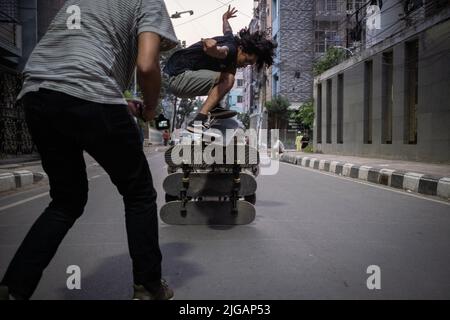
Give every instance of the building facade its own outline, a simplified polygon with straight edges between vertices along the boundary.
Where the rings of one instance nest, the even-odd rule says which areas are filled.
[[[384,4],[371,19],[364,19],[369,23],[375,23],[377,27],[364,25],[365,41],[362,45],[362,50],[346,61],[316,77],[314,84],[315,111],[314,144],[315,150],[326,153],[448,163],[450,159],[450,72],[450,7],[448,1],[405,1],[395,0]],[[366,7],[366,15],[370,13]]]
[[[35,152],[25,121],[23,109],[21,104],[16,102],[16,98],[22,86],[22,80],[21,73],[32,51],[40,39],[45,33],[54,16],[64,4],[65,0],[1,0],[0,5],[0,158],[14,157]]]
[[[299,107],[301,104],[310,100],[312,96],[312,85],[313,81],[312,68],[312,63],[314,56],[313,44],[314,28],[314,2],[301,0],[271,0],[271,27],[272,37],[279,45],[277,49],[277,56],[274,64],[271,70],[271,96],[281,95],[288,99],[293,107]]]
[[[244,69],[238,69],[235,75],[235,80],[233,88],[230,91],[228,95],[228,104],[231,110],[237,111],[239,113],[247,112],[247,111],[244,106],[245,106],[244,101]]]
[[[315,1],[303,0],[260,0],[255,3],[255,10],[254,17],[250,24],[250,29],[264,31],[267,36],[278,43],[277,54],[273,66],[261,73],[249,68],[245,71],[245,105],[251,113],[251,128],[263,127],[271,127],[271,123],[264,105],[275,96],[280,95],[288,99],[291,105],[290,109],[296,110],[313,98],[313,65],[315,61],[325,54],[326,50],[332,47],[345,47],[348,41],[347,18],[365,0],[319,0]],[[278,129],[283,128],[280,136],[286,145],[290,145],[295,139],[297,131],[293,122],[285,120]]]

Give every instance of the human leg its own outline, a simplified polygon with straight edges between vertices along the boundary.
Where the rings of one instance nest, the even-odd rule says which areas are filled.
[[[2,283],[8,287],[11,294],[17,299],[29,299],[37,286],[44,270],[55,254],[59,245],[78,217],[82,214],[87,201],[88,185],[84,160],[82,150],[74,138],[60,131],[54,121],[64,121],[52,112],[57,107],[59,113],[64,113],[70,101],[62,101],[57,94],[48,93],[44,94],[28,94],[24,99],[27,124],[41,157],[43,167],[49,178],[51,202],[34,224],[23,241],[10,264],[4,277]]]

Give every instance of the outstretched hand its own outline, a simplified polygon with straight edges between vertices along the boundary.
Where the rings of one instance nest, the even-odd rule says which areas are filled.
[[[233,7],[232,9],[230,5],[229,4],[227,12],[223,14],[223,19],[226,20],[236,17],[237,10]]]

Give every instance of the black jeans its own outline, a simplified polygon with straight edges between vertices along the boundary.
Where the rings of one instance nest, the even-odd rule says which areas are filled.
[[[8,268],[2,283],[8,286],[12,294],[25,299],[30,298],[36,288],[44,270],[48,265],[66,234],[75,222],[83,213],[88,194],[88,183],[83,151],[88,152],[106,171],[122,196],[125,206],[126,227],[130,254],[132,259],[134,280],[136,284],[152,283],[161,279],[161,254],[159,244],[156,194],[147,160],[143,151],[138,129],[126,106],[99,104],[83,100],[50,90],[41,90],[35,93],[28,93],[23,99],[28,127],[41,156],[43,167],[49,178],[51,202],[34,224],[19,248]]]

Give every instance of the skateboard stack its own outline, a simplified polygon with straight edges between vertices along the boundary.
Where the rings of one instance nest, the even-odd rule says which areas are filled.
[[[188,225],[197,224],[220,225],[235,225],[251,223],[255,217],[255,206],[257,184],[255,178],[258,172],[259,164],[259,154],[257,150],[247,145],[236,145],[211,148],[206,145],[199,146],[191,145],[176,145],[166,150],[165,157],[169,174],[164,181],[163,186],[166,193],[166,203],[161,209],[160,215],[163,222],[169,224]]]

